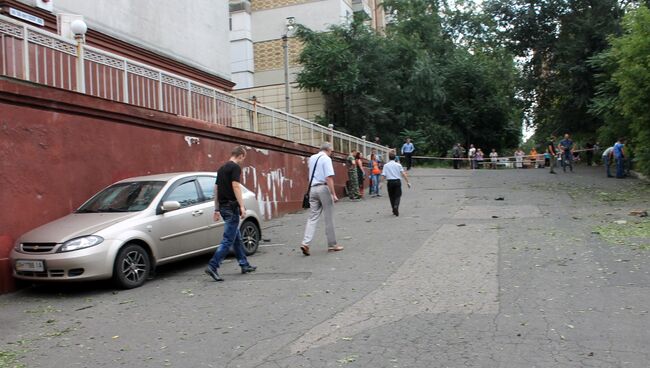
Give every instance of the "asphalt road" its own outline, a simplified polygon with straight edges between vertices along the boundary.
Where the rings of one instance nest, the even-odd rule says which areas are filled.
[[[343,201],[336,205],[335,220],[340,244],[347,248],[343,252],[328,254],[322,225],[309,258],[301,255],[299,248],[307,213],[292,214],[265,223],[263,248],[249,261],[259,267],[255,274],[241,275],[231,259],[221,269],[226,282],[214,284],[203,272],[208,256],[161,268],[156,278],[137,290],[121,291],[103,283],[31,287],[0,297],[0,367],[165,367],[502,367],[650,367],[650,292],[650,240],[648,219],[628,215],[631,209],[650,209],[650,187],[639,180],[604,179],[601,168],[578,167],[576,173],[551,175],[544,170],[469,170],[415,169],[411,172],[414,189],[405,190],[399,219],[391,215],[387,196],[355,203]]]

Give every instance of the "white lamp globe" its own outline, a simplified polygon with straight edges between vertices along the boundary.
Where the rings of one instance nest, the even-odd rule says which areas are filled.
[[[82,20],[74,20],[70,25],[70,29],[74,35],[79,36],[85,35],[87,31],[87,27],[86,23]]]

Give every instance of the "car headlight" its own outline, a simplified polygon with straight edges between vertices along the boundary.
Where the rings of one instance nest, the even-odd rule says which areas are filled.
[[[72,239],[66,242],[59,248],[58,252],[65,252],[77,250],[86,248],[94,246],[100,244],[105,240],[99,236],[92,235],[88,236]]]

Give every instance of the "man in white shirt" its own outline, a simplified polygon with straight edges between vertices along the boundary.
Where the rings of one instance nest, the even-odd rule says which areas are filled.
[[[412,155],[415,149],[415,148],[410,138],[406,138],[406,141],[402,147],[401,151],[403,156],[405,157],[405,162],[407,166],[407,170],[411,170],[412,160]]]
[[[471,169],[475,169],[476,167],[476,163],[475,159],[476,153],[476,149],[473,144],[470,144],[470,147],[468,151],[468,158],[470,163],[470,167]]]
[[[326,235],[328,243],[328,252],[334,252],[343,250],[343,247],[337,244],[333,219],[333,204],[338,201],[335,191],[333,178],[335,174],[330,156],[332,152],[332,145],[328,142],[321,144],[321,151],[310,157],[308,165],[309,169],[309,179],[313,176],[310,191],[310,215],[307,222],[303,240],[301,247],[302,253],[306,256],[310,256],[310,245],[314,237],[318,221],[323,214],[325,218],[326,228]]]
[[[402,193],[401,186],[401,177],[404,178],[409,188],[411,187],[407,174],[401,164],[395,162],[395,153],[391,151],[389,154],[389,162],[384,165],[382,175],[387,179],[387,189],[393,213],[395,216],[399,216],[399,206]]]
[[[608,178],[613,177],[613,175],[611,175],[611,164],[613,160],[613,154],[614,146],[611,146],[604,151],[602,155],[602,160],[604,165],[606,169],[606,173]]]

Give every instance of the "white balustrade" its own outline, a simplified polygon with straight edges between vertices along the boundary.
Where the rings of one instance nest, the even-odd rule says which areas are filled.
[[[306,119],[263,105],[239,98],[226,92],[160,69],[123,57],[119,55],[56,35],[5,16],[0,16],[0,74],[68,90],[72,90],[103,98],[218,124],[251,131],[318,147],[324,139],[330,139],[336,151],[348,152],[352,149],[360,150],[366,155],[372,147],[387,155],[387,148],[317,124]]]

